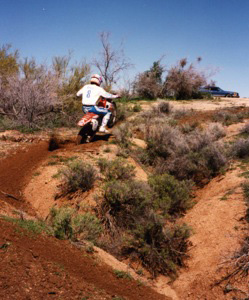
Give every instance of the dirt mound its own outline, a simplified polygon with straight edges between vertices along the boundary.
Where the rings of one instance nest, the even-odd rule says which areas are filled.
[[[158,300],[167,298],[156,293],[148,287],[141,285],[134,280],[122,279],[118,279],[111,268],[104,265],[100,265],[92,256],[74,247],[67,241],[61,241],[44,236],[34,236],[30,232],[20,229],[8,222],[0,220],[0,251],[1,256],[0,267],[0,295],[1,299],[100,299],[111,299],[121,297],[124,299],[139,299]]]
[[[244,179],[238,175],[240,170],[236,169],[226,173],[224,176],[220,176],[214,179],[202,189],[198,191],[196,198],[198,202],[193,208],[185,217],[183,221],[193,228],[193,234],[190,239],[193,245],[189,253],[191,258],[188,262],[188,266],[187,270],[183,270],[173,286],[181,299],[206,299],[210,300],[221,299],[231,299],[231,295],[224,295],[222,289],[219,287],[212,289],[211,286],[222,277],[222,273],[217,271],[222,262],[232,255],[240,245],[239,241],[243,236],[243,223],[240,221],[245,214],[245,205],[240,185]]]

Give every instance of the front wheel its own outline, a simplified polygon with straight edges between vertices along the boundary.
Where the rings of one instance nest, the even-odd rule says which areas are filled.
[[[117,107],[115,102],[112,103],[113,107],[112,113],[107,125],[110,129],[111,128],[115,125],[117,118]]]

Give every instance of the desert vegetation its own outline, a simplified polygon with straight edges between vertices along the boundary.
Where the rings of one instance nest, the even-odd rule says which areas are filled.
[[[102,241],[102,246],[110,252],[117,256],[132,257],[133,260],[141,260],[142,264],[146,268],[155,276],[160,273],[172,276],[176,276],[178,267],[184,265],[184,260],[188,246],[188,238],[190,234],[190,229],[185,225],[176,225],[173,220],[176,215],[180,215],[186,211],[192,204],[190,193],[190,187],[184,182],[179,182],[170,175],[158,176],[152,176],[148,183],[139,181],[133,178],[134,176],[127,165],[123,164],[115,164],[121,160],[108,162],[108,167],[103,168],[103,160],[101,168],[105,176],[105,181],[103,197],[100,200],[98,208],[98,214],[105,228],[105,237]],[[106,169],[115,166],[112,173],[112,178],[107,174]],[[113,244],[118,246],[113,248]],[[122,173],[122,176],[117,176]]]
[[[146,99],[167,98],[172,98],[178,100],[188,99],[205,98],[209,95],[205,95],[199,92],[199,88],[207,83],[209,79],[210,75],[203,71],[199,70],[197,66],[201,61],[202,59],[199,57],[195,63],[191,63],[189,64],[186,58],[181,59],[176,65],[168,69],[162,64],[162,58],[154,62],[151,68],[147,71],[138,74],[134,82],[134,92],[137,97],[141,97]],[[166,75],[164,79],[163,76],[166,71]]]
[[[135,121],[137,129],[144,138],[147,145],[146,149],[137,152],[139,160],[143,163],[152,166],[156,173],[161,174],[168,173],[180,180],[192,180],[198,184],[207,179],[217,175],[220,170],[225,167],[228,160],[228,146],[223,143],[220,139],[225,136],[225,131],[221,124],[217,123],[210,123],[206,128],[177,125],[179,114],[177,111],[172,111],[168,102],[164,102],[143,113],[142,117]]]

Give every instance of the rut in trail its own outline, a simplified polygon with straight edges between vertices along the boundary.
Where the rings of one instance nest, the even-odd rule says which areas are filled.
[[[24,149],[18,149],[16,153],[6,157],[0,161],[0,190],[5,193],[14,196],[16,199],[9,197],[2,193],[1,192],[0,198],[12,205],[16,208],[27,211],[31,214],[31,208],[28,204],[24,202],[22,191],[24,186],[27,182],[27,178],[29,177],[31,173],[41,162],[44,159],[48,156],[48,142],[42,142],[37,144],[34,144]]]

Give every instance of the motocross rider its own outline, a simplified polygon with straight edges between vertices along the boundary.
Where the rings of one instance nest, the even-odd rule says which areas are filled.
[[[106,126],[111,115],[111,111],[106,108],[97,106],[102,96],[103,97],[109,99],[118,98],[119,96],[118,95],[114,95],[107,92],[101,87],[100,86],[102,82],[103,81],[101,76],[97,74],[95,74],[91,76],[90,84],[86,85],[77,92],[77,96],[83,95],[82,96],[82,109],[84,113],[91,112],[100,115],[104,116],[102,120],[102,123],[99,129],[99,132],[108,133],[109,133],[107,129],[106,130]]]

